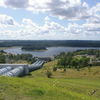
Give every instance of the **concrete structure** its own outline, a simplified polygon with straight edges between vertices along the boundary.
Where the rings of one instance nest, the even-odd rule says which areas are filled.
[[[9,67],[1,68],[0,71],[0,75],[1,75],[13,69],[11,68],[13,67],[7,66]]]
[[[37,61],[34,63],[30,65],[24,64],[0,64],[0,75],[14,77],[19,76],[23,76],[29,74],[29,72],[31,72],[35,70],[39,69],[43,66],[44,62],[45,61],[40,60],[38,61]]]

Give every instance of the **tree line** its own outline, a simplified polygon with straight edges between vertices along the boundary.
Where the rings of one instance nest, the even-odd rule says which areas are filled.
[[[89,64],[90,58],[89,58],[85,56],[78,57],[76,56],[72,53],[66,53],[68,54],[65,53],[59,57],[58,62],[57,64],[58,68],[63,68],[65,72],[67,68],[74,68],[78,70],[79,72],[80,68],[82,68],[87,67]]]
[[[9,63],[16,62],[20,60],[23,61],[21,60],[28,62],[28,63],[32,63],[36,61],[35,57],[34,59],[33,56],[30,54],[16,54],[18,55],[4,53],[0,52],[0,63]]]
[[[80,70],[82,68],[86,67],[90,67],[95,64],[96,66],[95,62],[96,64],[96,61],[100,61],[100,49],[88,49],[84,50],[79,50],[72,52],[64,53],[64,52],[57,56],[55,57],[58,59],[58,63],[57,64],[58,68],[63,68],[64,70],[64,71],[68,68],[74,68],[78,70]],[[94,60],[92,63],[91,60]],[[57,68],[54,68],[55,71]]]

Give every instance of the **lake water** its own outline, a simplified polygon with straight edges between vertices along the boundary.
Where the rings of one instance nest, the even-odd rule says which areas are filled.
[[[48,50],[42,51],[25,51],[20,48],[22,47],[15,47],[11,48],[8,48],[4,50],[5,52],[15,54],[24,54],[22,53],[27,54],[31,54],[36,57],[52,57],[61,53],[62,52],[70,52],[78,50],[87,49],[100,49],[100,48],[84,47],[50,47],[46,49]]]

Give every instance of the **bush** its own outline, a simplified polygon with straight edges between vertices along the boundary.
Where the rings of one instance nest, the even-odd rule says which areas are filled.
[[[53,67],[53,71],[57,71],[57,67]]]
[[[46,75],[48,78],[51,78],[52,74],[52,72],[48,71],[47,70]]]
[[[63,71],[66,72],[66,68],[64,68]]]

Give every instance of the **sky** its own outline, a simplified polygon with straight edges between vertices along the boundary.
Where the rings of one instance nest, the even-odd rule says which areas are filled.
[[[100,0],[0,0],[0,40],[100,40]]]

